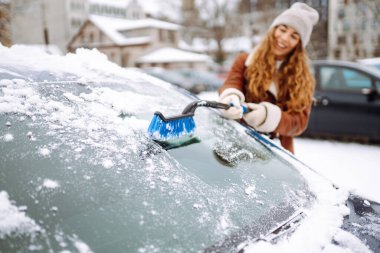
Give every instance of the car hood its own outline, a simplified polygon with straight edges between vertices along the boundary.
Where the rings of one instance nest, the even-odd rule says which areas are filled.
[[[1,214],[10,224],[0,228],[1,249],[25,252],[29,250],[82,252],[86,249],[96,252],[196,252],[220,246],[225,250],[236,249],[240,243],[266,234],[288,219],[315,204],[316,199],[304,177],[293,164],[249,136],[246,128],[237,123],[222,119],[215,111],[203,109],[195,117],[197,129],[190,142],[159,143],[150,139],[146,131],[154,111],[158,110],[168,115],[177,114],[195,98],[184,92],[180,92],[168,84],[135,71],[122,70],[95,53],[96,61],[105,63],[103,68],[92,65],[92,61],[87,61],[77,66],[81,52],[77,58],[67,55],[64,61],[59,58],[21,60],[22,54],[7,55],[8,63],[0,63],[0,149],[1,153],[0,166],[0,200],[5,211]],[[226,244],[229,238],[234,238],[233,243]],[[49,67],[52,61],[56,61],[54,67]]]

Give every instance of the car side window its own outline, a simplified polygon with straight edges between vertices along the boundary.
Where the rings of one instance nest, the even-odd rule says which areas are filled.
[[[350,90],[354,91],[356,90],[360,91],[364,88],[371,88],[371,78],[355,70],[339,67],[321,67],[320,71],[321,75],[321,86],[323,89],[346,90]]]

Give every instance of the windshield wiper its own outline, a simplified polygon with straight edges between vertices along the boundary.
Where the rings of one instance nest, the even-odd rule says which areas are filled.
[[[227,238],[220,244],[215,244],[205,249],[203,252],[207,253],[210,252],[229,252],[233,249],[237,250],[232,252],[244,253],[246,247],[251,244],[260,241],[265,241],[269,242],[274,243],[280,238],[285,235],[294,232],[296,228],[300,225],[300,223],[306,216],[305,212],[300,211],[292,215],[288,212],[290,211],[294,212],[294,208],[285,208],[287,209],[275,214],[283,216],[286,215],[291,215],[290,217],[279,225],[272,229],[264,235],[259,234],[261,230],[265,229],[268,224],[268,216],[261,217],[258,222],[250,225],[233,234]]]
[[[157,143],[164,149],[167,150],[183,147],[193,144],[198,143],[202,142],[201,141],[199,138],[195,137],[183,137],[185,138],[181,138],[174,140],[169,140],[165,141],[153,140]]]

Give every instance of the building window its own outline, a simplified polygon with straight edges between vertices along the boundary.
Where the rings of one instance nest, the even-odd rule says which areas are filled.
[[[76,29],[80,27],[82,23],[81,20],[77,19],[74,18],[73,20],[72,18],[70,22],[72,27]]]
[[[170,42],[175,43],[175,32],[173,31],[169,31],[169,38]]]
[[[338,18],[341,19],[345,17],[345,13],[344,9],[339,9],[338,12]]]
[[[339,59],[341,55],[341,51],[338,49],[337,48],[334,52],[334,57],[337,59]]]
[[[159,41],[162,42],[164,41],[164,30],[159,29],[158,32],[159,30]]]
[[[357,34],[353,34],[352,37],[353,35],[352,40],[353,38],[353,44],[358,44],[359,43]]]
[[[346,37],[344,35],[340,35],[339,37],[338,35],[338,44],[346,44]]]
[[[123,67],[127,67],[128,66],[129,52],[128,54],[127,52],[123,54],[122,61],[122,65]]]
[[[92,43],[94,42],[94,34],[91,32],[89,35],[89,42]]]
[[[356,50],[355,48],[355,54],[356,56],[360,56],[361,50],[357,48]]]
[[[343,29],[346,33],[347,32],[351,30],[351,26],[350,21],[346,19],[347,20],[344,20],[343,25]]]

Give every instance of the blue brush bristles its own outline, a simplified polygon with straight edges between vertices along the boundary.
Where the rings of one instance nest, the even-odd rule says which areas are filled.
[[[195,129],[195,122],[193,118],[195,111],[198,107],[206,107],[227,110],[232,106],[214,101],[200,100],[198,101],[194,101],[187,105],[182,112],[182,114],[174,116],[167,118],[161,113],[157,111],[154,114],[154,116],[148,128],[148,133],[151,138],[160,141],[169,141],[173,139],[177,139],[181,137],[185,137],[190,136],[194,133]]]
[[[181,117],[177,119],[173,119],[165,121],[158,114],[154,114],[154,116],[148,128],[148,133],[153,139],[158,140],[164,141],[179,138],[185,135],[190,135],[194,133],[195,129],[195,122],[192,116],[187,116]]]

